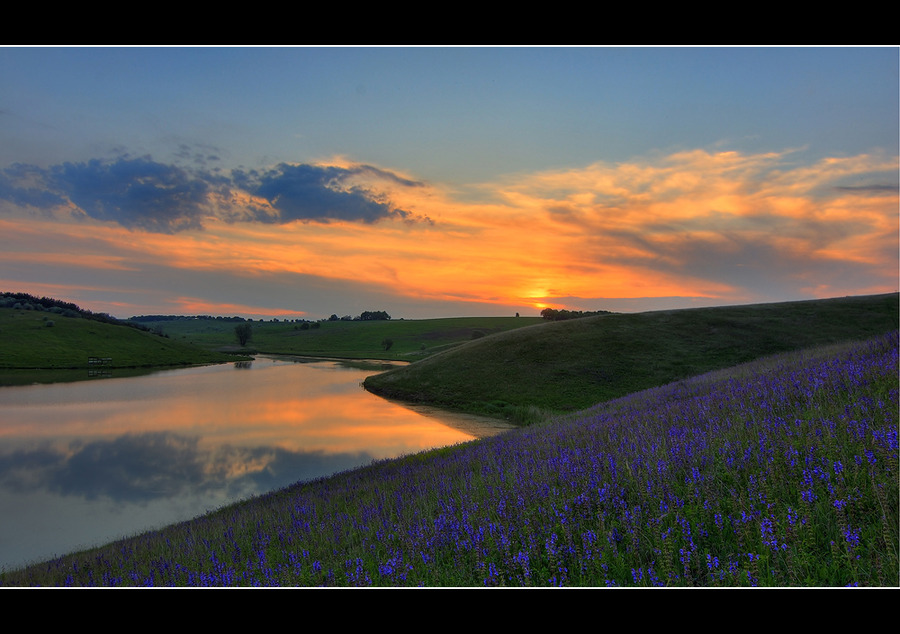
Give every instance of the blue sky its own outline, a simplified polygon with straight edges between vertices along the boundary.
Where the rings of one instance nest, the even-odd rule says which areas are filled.
[[[5,290],[51,295],[120,316],[156,312],[318,317],[380,309],[409,318],[459,314],[537,313],[544,306],[590,309],[636,310],[886,292],[897,290],[898,48],[465,47],[293,48],[55,48],[0,47],[0,285]]]

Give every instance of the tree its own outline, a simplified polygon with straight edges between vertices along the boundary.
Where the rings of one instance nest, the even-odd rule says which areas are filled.
[[[239,345],[244,346],[248,343],[252,336],[252,326],[248,323],[243,323],[235,326],[235,333],[239,343]]]
[[[548,307],[542,310],[541,313],[542,318],[553,321],[558,319],[559,311]]]
[[[540,312],[543,319],[553,321],[557,321],[610,314],[610,311],[601,310],[595,311],[572,311],[565,309],[558,310],[550,308],[546,308]]]
[[[359,317],[359,320],[365,321],[374,320],[390,320],[391,316],[385,311],[363,311]]]
[[[393,343],[392,339],[388,338],[387,338],[383,340],[381,344],[385,351],[389,351],[393,344]]]

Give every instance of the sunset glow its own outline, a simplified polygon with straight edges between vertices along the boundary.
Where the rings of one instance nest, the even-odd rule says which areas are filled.
[[[105,130],[118,147],[98,154],[83,154],[82,131],[63,129],[57,153],[43,150],[34,126],[58,123],[65,110],[45,104],[28,114],[20,97],[5,96],[0,164],[0,284],[5,290],[55,296],[122,317],[158,313],[320,319],[383,309],[399,317],[535,313],[548,306],[580,310],[639,310],[892,292],[898,289],[897,49],[0,49],[0,94],[34,94],[33,75],[51,85],[63,70],[86,74],[90,60],[118,68],[115,55],[144,60],[165,79],[187,86],[193,78],[173,62],[204,53],[209,72],[227,59],[269,57],[326,67],[351,59],[350,94],[376,94],[366,104],[321,87],[320,98],[335,100],[333,112],[304,109],[281,122],[285,138],[303,128],[293,141],[243,146],[223,131],[202,137],[200,127],[173,127],[171,138],[184,137],[176,147],[144,130],[139,101],[119,111],[120,119],[133,122],[127,138],[122,128]],[[456,134],[472,139],[466,152],[435,127],[431,140],[434,156],[424,160],[420,114],[445,111],[415,80],[390,72],[383,90],[397,94],[386,102],[380,91],[352,92],[373,65],[412,65],[420,53],[440,64],[428,87],[463,85],[460,57],[483,60],[486,78],[499,63],[521,63],[536,100],[542,80],[554,83],[561,106],[592,104],[605,126],[561,110],[572,126],[584,125],[588,137],[543,135],[548,121],[509,102],[509,122],[485,103],[472,109],[472,124],[455,118]],[[766,93],[693,128],[692,116],[671,120],[668,128],[655,119],[686,97],[673,93],[655,107],[647,106],[644,81],[612,102],[595,89],[620,81],[613,52],[652,65],[669,64],[698,89],[727,102],[723,78],[703,83],[701,69],[713,57],[751,83],[770,70]],[[814,98],[766,119],[767,100],[782,101],[792,82],[831,64],[831,83],[819,87],[819,99],[831,99],[833,119],[803,120],[802,107],[816,113]],[[466,166],[498,151],[476,138],[493,119],[497,138],[539,132],[550,160],[531,154],[510,139],[508,161],[495,160],[475,181]],[[636,123],[617,110],[631,100],[645,105],[645,125],[666,131],[657,144],[636,133],[631,147],[606,150],[614,130]],[[409,118],[383,119],[387,135],[359,129],[349,112],[409,107]],[[560,86],[527,63],[539,58],[591,81]],[[870,93],[845,95],[841,84],[865,68]],[[132,82],[112,73],[110,92],[133,90]],[[521,88],[499,82],[496,99],[512,99]],[[276,103],[306,89],[295,85],[271,96]],[[849,118],[857,104],[869,108],[866,124]],[[739,112],[757,123],[751,141]],[[179,98],[157,104],[167,113],[179,108]],[[794,59],[794,71],[779,71],[780,60]],[[557,148],[568,141],[573,151],[564,159]],[[209,97],[220,99],[233,88],[220,87]],[[272,110],[272,103],[234,107]]]

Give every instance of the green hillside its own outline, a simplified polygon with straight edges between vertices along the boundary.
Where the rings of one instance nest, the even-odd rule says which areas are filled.
[[[417,320],[343,320],[299,323],[284,321],[251,321],[252,336],[245,349],[260,353],[285,354],[340,358],[370,358],[413,361],[474,339],[543,322],[540,317],[461,317]],[[145,321],[135,318],[136,322],[166,334],[173,339],[191,343],[213,350],[239,350],[234,331],[236,323],[218,319],[204,318]],[[392,343],[388,349],[384,344],[388,339]]]
[[[541,324],[479,339],[403,367],[366,379],[365,388],[382,396],[507,418],[524,423],[545,413],[573,411],[629,393],[774,354],[819,345],[866,338],[898,328],[899,295],[893,294],[795,302],[608,315]]]
[[[78,316],[67,316],[44,311],[2,307],[0,311],[0,369],[84,369],[88,367],[88,357],[110,358],[110,368],[138,368],[212,363],[234,361],[234,356],[212,351],[127,326],[101,322]]]

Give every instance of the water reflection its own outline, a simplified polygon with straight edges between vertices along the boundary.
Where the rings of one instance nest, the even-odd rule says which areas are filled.
[[[11,567],[189,518],[242,498],[386,458],[490,435],[506,429],[506,425],[454,417],[435,410],[413,410],[367,393],[358,384],[382,366],[302,359],[262,358],[257,361],[160,372],[149,376],[0,388],[0,566]]]

